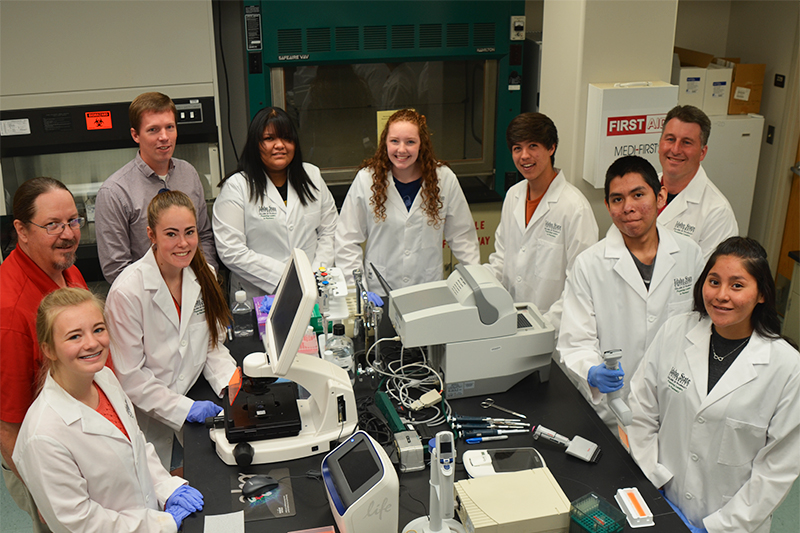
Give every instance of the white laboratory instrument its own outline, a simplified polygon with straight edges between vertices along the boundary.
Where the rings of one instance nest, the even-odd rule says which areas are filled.
[[[513,472],[501,475],[491,475],[460,481],[455,484],[455,491],[458,504],[457,513],[466,530],[472,533],[514,533],[523,531],[527,533],[568,533],[570,525],[569,511],[570,502],[547,467],[541,467]]]
[[[399,504],[399,482],[397,474],[388,456],[381,446],[363,431],[358,431],[323,458],[321,467],[323,480],[331,510],[339,533],[356,533],[393,532],[398,530]]]
[[[509,448],[474,450],[468,450],[462,455],[463,464],[469,476],[473,478],[544,467],[546,466],[544,460],[536,449],[529,447]]]
[[[430,365],[443,371],[447,398],[469,397],[504,392],[529,374],[538,371],[541,381],[549,380],[550,361],[555,342],[554,328],[532,303],[514,303],[509,293],[487,268],[478,265],[470,266],[459,264],[447,280],[427,283],[391,291],[388,306],[389,317],[405,348],[429,346]]]
[[[598,462],[603,452],[598,445],[577,435],[570,439],[547,428],[541,425],[537,425],[533,431],[533,438],[537,441],[540,437],[544,440],[566,447],[565,452],[568,454],[588,462],[594,463]]]
[[[632,422],[632,413],[629,407],[622,398],[622,391],[618,390],[606,394],[609,407],[616,417],[618,433],[621,443],[625,446],[626,450],[630,451],[630,447],[628,437],[628,429]],[[621,349],[607,350],[603,354],[604,363],[607,368],[611,370],[617,370],[623,354]]]
[[[245,382],[256,383],[256,392],[246,390],[247,385],[237,394],[228,387],[235,400],[225,400],[224,427],[218,422],[210,431],[210,438],[216,445],[216,452],[227,465],[261,464],[297,459],[330,450],[331,444],[351,435],[357,426],[356,404],[351,383],[346,371],[334,364],[315,356],[297,353],[308,325],[317,296],[317,287],[310,263],[302,250],[295,248],[282,276],[272,309],[267,320],[264,341],[266,352],[249,354],[244,361]],[[308,399],[294,399],[295,383],[310,391]],[[284,377],[292,383],[273,383],[277,377]],[[280,390],[289,390],[291,395],[278,399]]]
[[[404,533],[466,533],[463,525],[453,519],[455,503],[454,498],[454,483],[456,450],[454,444],[453,434],[449,431],[441,431],[436,434],[435,443],[431,451],[431,468],[430,483],[429,516],[421,516],[408,523],[403,530]]]

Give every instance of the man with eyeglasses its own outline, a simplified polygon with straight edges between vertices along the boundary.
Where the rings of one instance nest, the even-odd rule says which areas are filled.
[[[180,190],[191,198],[197,213],[197,227],[204,256],[209,264],[217,268],[215,242],[207,212],[204,190],[197,171],[189,162],[173,157],[177,139],[176,106],[168,96],[157,92],[149,92],[136,96],[129,108],[132,139],[139,145],[139,151],[134,159],[106,179],[98,191],[96,202],[95,221],[98,255],[105,279],[111,284],[127,266],[144,256],[151,244],[147,234],[147,208],[153,197],[163,190]]]
[[[40,519],[32,497],[18,476],[11,457],[22,421],[34,398],[41,361],[41,356],[37,342],[35,317],[40,301],[49,293],[61,287],[87,287],[84,278],[74,264],[84,219],[80,218],[72,195],[63,183],[52,178],[38,177],[24,182],[15,193],[13,204],[14,226],[17,236],[17,246],[0,266],[0,396],[0,451],[2,455],[3,476],[10,493],[20,507],[31,515],[34,531],[50,531]]]

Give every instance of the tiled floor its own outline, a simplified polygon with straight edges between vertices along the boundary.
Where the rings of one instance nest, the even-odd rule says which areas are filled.
[[[30,533],[32,529],[29,516],[18,508],[8,493],[4,483],[0,482],[0,533]],[[774,513],[771,533],[800,533],[800,481],[798,481],[781,507]]]

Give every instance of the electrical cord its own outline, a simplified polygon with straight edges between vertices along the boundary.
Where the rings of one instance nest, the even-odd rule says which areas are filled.
[[[389,445],[393,443],[393,433],[386,423],[369,409],[374,406],[377,409],[374,402],[374,398],[370,396],[359,398],[356,402],[358,417],[358,427],[367,433],[380,444],[383,446]]]
[[[370,354],[378,343],[389,340],[394,341],[400,341],[399,337],[379,339],[368,349],[365,358],[365,363],[375,371],[386,377],[383,384],[389,397],[407,409],[411,409],[411,405],[417,399],[409,391],[414,391],[423,394],[435,390],[442,396],[444,382],[440,374],[428,364],[425,352],[420,349],[422,361],[404,364],[404,349],[401,347],[399,360],[389,362],[385,364],[385,369],[377,367],[376,361],[370,361]],[[432,406],[428,407],[434,413],[422,419],[416,418],[407,421],[414,425],[426,425],[431,427],[444,423],[451,412],[450,405],[442,398],[442,407]]]

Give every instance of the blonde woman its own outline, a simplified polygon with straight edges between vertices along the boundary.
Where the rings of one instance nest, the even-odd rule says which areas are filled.
[[[25,416],[13,455],[13,459],[48,526],[55,532],[108,531],[121,532],[176,532],[185,516],[203,508],[203,496],[180,478],[171,476],[161,464],[152,445],[147,443],[138,426],[130,401],[111,370],[105,367],[110,341],[104,320],[102,302],[85,289],[66,288],[55,291],[44,298],[38,310],[36,326],[38,340],[43,356],[44,382],[40,393]]]

